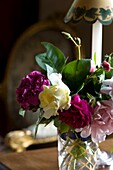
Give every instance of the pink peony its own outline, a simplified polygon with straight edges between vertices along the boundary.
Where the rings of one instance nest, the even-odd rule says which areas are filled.
[[[72,97],[71,104],[71,105],[69,109],[68,110],[64,110],[61,112],[59,112],[59,119],[63,122],[64,122],[70,126],[74,128],[82,128],[89,125],[91,122],[91,116],[93,112],[93,110],[86,100],[81,100],[79,96],[80,95],[75,95]]]
[[[92,141],[98,143],[104,141],[106,137],[106,135],[109,135],[113,133],[113,101],[111,100],[103,100],[105,101],[101,101],[101,103],[97,105],[94,111],[93,120],[92,118],[91,125],[87,127],[86,127],[82,130],[81,135],[83,137],[88,137],[90,134],[91,136]]]
[[[23,109],[28,110],[36,110],[39,105],[39,101],[38,97],[39,93],[43,90],[43,85],[47,85],[48,86],[50,85],[49,81],[46,77],[46,76],[42,74],[43,73],[36,71],[34,71],[24,77],[21,82],[19,86],[16,91],[17,96],[17,100]]]

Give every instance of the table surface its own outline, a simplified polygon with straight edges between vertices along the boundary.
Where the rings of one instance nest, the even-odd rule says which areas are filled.
[[[57,155],[57,149],[56,147],[54,148],[41,149],[29,151],[25,151],[21,153],[6,153],[0,154],[0,162],[1,162],[9,168],[9,169],[14,170],[58,170]],[[4,170],[8,170],[7,167],[6,169],[2,169]],[[2,170],[1,168],[0,170]]]
[[[7,167],[4,167],[4,165],[2,169],[2,165],[1,163],[0,170],[58,170],[57,152],[57,147],[50,147],[52,148],[47,148],[35,150],[25,151],[21,153],[11,152],[13,153],[0,153],[0,162],[2,163]],[[105,150],[106,151],[110,151],[113,145],[113,139],[108,139],[110,140],[106,140],[106,142],[101,143],[100,148]],[[107,170],[111,168],[105,168],[102,170]]]

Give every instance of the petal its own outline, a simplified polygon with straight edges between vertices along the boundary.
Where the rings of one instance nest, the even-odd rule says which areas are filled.
[[[60,74],[56,73],[53,73],[49,75],[49,80],[51,81],[52,85],[59,85],[61,83],[62,79],[62,75],[59,73]]]
[[[109,93],[112,89],[112,87],[102,87],[100,90],[101,93],[109,94]]]
[[[84,128],[83,129],[81,133],[81,137],[83,138],[86,138],[91,135],[91,130],[90,126],[88,126]]]
[[[113,76],[111,79],[107,79],[103,81],[103,84],[112,86],[113,84]]]

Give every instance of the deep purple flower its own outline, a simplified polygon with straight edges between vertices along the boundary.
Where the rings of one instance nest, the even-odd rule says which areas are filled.
[[[59,119],[63,122],[74,128],[82,128],[89,125],[91,122],[91,116],[93,113],[93,108],[91,108],[91,107],[86,100],[81,100],[79,96],[80,95],[75,95],[72,97],[71,104],[71,105],[69,109],[68,110],[64,110],[61,112],[59,112]]]
[[[23,109],[28,110],[35,110],[37,109],[39,105],[39,101],[38,96],[41,91],[43,91],[43,85],[49,86],[50,84],[50,83],[46,76],[42,74],[43,73],[36,71],[34,71],[24,77],[21,81],[20,85],[19,86],[16,90],[18,104],[19,103]]]

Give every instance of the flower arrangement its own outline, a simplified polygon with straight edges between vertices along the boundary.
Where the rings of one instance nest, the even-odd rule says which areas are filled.
[[[20,84],[16,91],[17,96],[17,100],[21,107],[19,113],[24,116],[26,110],[31,110],[38,114],[38,119],[36,123],[36,133],[39,124],[44,123],[47,125],[52,121],[62,135],[65,134],[69,134],[70,139],[77,139],[80,141],[90,140],[96,143],[101,142],[105,140],[107,136],[113,133],[113,75],[113,58],[112,54],[108,55],[105,55],[102,65],[98,66],[95,54],[93,61],[90,59],[81,59],[81,42],[80,38],[74,38],[68,33],[63,32],[67,37],[73,41],[76,46],[78,50],[78,58],[73,61],[69,62],[61,50],[56,47],[52,44],[47,42],[43,42],[42,44],[46,49],[45,53],[38,54],[35,56],[37,64],[42,68],[41,72],[35,70],[31,72],[22,79]],[[79,153],[80,151],[80,144],[79,146]],[[63,137],[65,140],[65,135]]]
[[[79,38],[72,37],[69,33],[63,32],[64,35],[74,43],[78,50],[78,58],[70,62],[65,56],[61,50],[52,44],[47,42],[42,42],[42,44],[46,49],[44,53],[39,54],[35,55],[36,62],[41,67],[41,71],[34,70],[25,76],[21,81],[19,85],[16,90],[17,100],[21,107],[19,113],[20,115],[24,116],[27,110],[30,110],[38,115],[38,119],[36,123],[36,127],[35,134],[36,135],[38,128],[39,124],[43,123],[47,126],[52,121],[57,128],[59,135],[59,140],[61,144],[57,146],[60,146],[59,155],[59,168],[63,170],[66,169],[72,170],[79,169],[85,169],[89,170],[97,168],[97,164],[95,157],[97,156],[98,144],[99,143],[105,140],[107,136],[113,134],[113,54],[105,55],[102,63],[98,66],[96,59],[96,53],[93,60],[89,59],[81,59],[81,39]],[[99,164],[101,164],[101,159]]]

